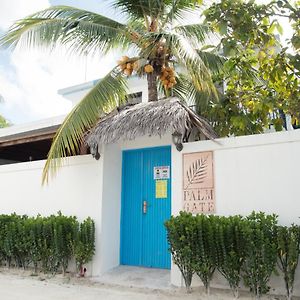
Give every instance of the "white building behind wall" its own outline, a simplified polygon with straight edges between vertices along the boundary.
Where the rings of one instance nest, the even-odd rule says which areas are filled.
[[[163,146],[171,146],[171,204],[172,214],[177,215],[182,208],[182,154],[187,153],[213,151],[214,163],[214,181],[216,201],[216,211],[217,215],[250,214],[253,210],[278,214],[280,223],[287,225],[293,223],[299,224],[300,210],[298,186],[298,170],[300,166],[300,130],[221,139],[214,141],[201,141],[184,144],[183,152],[178,152],[172,142],[171,133],[163,137],[142,137],[134,141],[127,141],[105,146],[101,150],[101,158],[97,162],[89,155],[76,156],[68,159],[68,163],[61,169],[56,177],[46,186],[41,186],[41,175],[45,160],[9,164],[0,166],[0,186],[1,196],[0,213],[13,213],[33,215],[39,214],[48,215],[59,211],[67,215],[75,215],[81,220],[89,216],[95,220],[96,226],[96,254],[92,262],[88,267],[88,274],[98,276],[120,264],[120,226],[122,187],[122,151],[132,149]],[[95,83],[90,83],[70,89],[65,89],[60,92],[65,95],[75,103]],[[28,131],[27,126],[17,129],[11,128],[0,131],[0,141],[6,137]],[[171,280],[174,285],[183,285],[182,278],[176,266],[172,265],[171,272]],[[135,88],[131,89],[132,93],[142,92],[142,101],[147,101],[147,92],[144,88],[144,84],[139,85],[134,84]],[[277,287],[276,292],[284,292],[283,279],[274,277],[271,284]],[[224,288],[224,281],[217,275],[213,285]],[[300,295],[300,283],[296,282],[296,295]]]

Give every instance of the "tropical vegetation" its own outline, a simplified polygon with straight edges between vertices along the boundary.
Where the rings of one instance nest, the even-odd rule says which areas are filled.
[[[298,124],[299,116],[300,81],[299,50],[300,29],[299,18],[299,1],[292,3],[286,0],[274,0],[267,4],[257,4],[253,1],[233,0],[222,0],[212,3],[199,0],[112,0],[112,6],[121,14],[123,21],[118,21],[99,14],[67,6],[54,6],[17,21],[0,40],[0,45],[13,49],[18,46],[37,47],[50,49],[63,46],[70,53],[81,55],[104,55],[116,49],[127,54],[121,57],[114,68],[96,84],[94,88],[72,109],[59,129],[53,141],[44,170],[43,177],[44,183],[64,161],[59,158],[77,154],[84,139],[85,132],[96,124],[100,117],[126,102],[127,90],[127,79],[133,76],[147,77],[149,101],[155,101],[160,97],[176,96],[194,106],[199,114],[207,118],[220,136],[252,134],[262,132],[271,125],[277,130],[282,130],[286,125],[286,114],[292,115],[294,125]],[[289,39],[290,47],[283,47],[276,36],[283,32],[277,17],[288,19],[293,29],[293,36]]]
[[[20,216],[15,214],[7,215],[0,215],[0,265],[5,265],[9,267],[17,267],[25,269],[33,267],[34,273],[41,272],[54,274],[58,272],[66,274],[70,261],[75,260],[78,267],[78,271],[82,270],[82,265],[91,261],[95,251],[95,228],[94,221],[88,218],[81,223],[74,217],[65,216],[60,213],[56,215],[52,215],[48,217],[43,217],[39,215],[36,217],[29,217],[25,215]]]
[[[242,280],[255,298],[259,299],[270,290],[270,275],[281,273],[285,283],[287,299],[292,299],[294,284],[298,280],[296,272],[300,255],[300,226],[294,224],[290,226],[279,226],[277,215],[268,215],[261,212],[257,213],[253,212],[248,216],[231,216],[227,217],[201,214],[197,215],[182,212],[177,216],[173,216],[165,224],[173,260],[181,272],[188,292],[191,292],[192,278],[196,274],[201,280],[208,294],[215,270],[223,275],[236,298],[238,298]]]
[[[16,22],[2,38],[0,44],[11,49],[21,46],[48,48],[52,49],[61,46],[66,47],[70,52],[82,55],[86,53],[97,55],[104,55],[115,49],[132,54],[131,56],[123,56],[113,69],[97,83],[94,87],[68,115],[55,136],[44,171],[43,181],[48,180],[49,170],[54,171],[62,162],[59,158],[76,154],[83,140],[84,133],[96,123],[100,116],[125,103],[127,92],[127,80],[130,76],[135,75],[147,78],[149,101],[156,101],[160,95],[170,96],[174,94],[186,102],[186,94],[194,95],[197,91],[204,91],[213,97],[218,96],[212,80],[212,74],[220,69],[222,65],[222,59],[212,51],[201,50],[201,46],[205,45],[206,38],[212,34],[209,26],[201,23],[197,17],[193,23],[185,24],[182,20],[191,14],[192,10],[197,8],[199,4],[186,0],[173,1],[169,0],[150,1],[146,0],[114,0],[111,5],[125,15],[126,20],[122,23],[102,15],[72,7],[62,6],[51,7]]]
[[[0,116],[0,128],[2,128],[10,126],[10,124],[1,114]],[[5,101],[4,100],[4,99],[2,95],[0,93],[0,103]]]
[[[10,124],[4,117],[0,115],[0,128],[4,128],[10,126]]]
[[[286,116],[290,114],[294,126],[298,126],[300,114],[300,33],[300,1],[275,0],[265,4],[258,4],[254,1],[228,0],[222,0],[213,3],[204,13],[206,22],[220,37],[219,43],[215,46],[222,52],[226,59],[223,70],[224,74],[216,78],[216,82],[220,81],[226,83],[226,88],[220,97],[219,103],[211,103],[207,110],[199,107],[198,112],[209,119],[220,136],[237,135],[243,135],[261,133],[267,128],[272,127],[279,131],[288,126]],[[283,20],[290,24],[290,31],[294,34],[288,35],[288,24],[284,29],[281,25]],[[287,39],[284,42],[284,32]]]

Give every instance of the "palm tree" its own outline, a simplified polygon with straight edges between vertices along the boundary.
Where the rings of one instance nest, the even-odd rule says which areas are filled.
[[[67,6],[55,6],[36,13],[24,19],[17,21],[0,40],[0,45],[13,49],[17,46],[52,48],[63,45],[68,48],[71,52],[82,55],[88,53],[104,55],[115,48],[134,53],[133,57],[122,57],[115,67],[104,77],[93,88],[70,112],[57,132],[48,155],[43,174],[43,182],[48,180],[49,172],[53,174],[63,161],[59,158],[77,154],[85,132],[94,125],[101,115],[108,112],[126,101],[127,89],[126,80],[133,74],[147,78],[149,101],[156,101],[160,95],[173,95],[183,99],[197,100],[202,91],[216,94],[211,76],[213,71],[218,71],[222,64],[222,59],[216,54],[199,50],[211,32],[207,26],[200,23],[182,24],[183,17],[198,6],[189,0],[113,0],[113,6],[126,15],[127,21],[123,23],[95,13]]]

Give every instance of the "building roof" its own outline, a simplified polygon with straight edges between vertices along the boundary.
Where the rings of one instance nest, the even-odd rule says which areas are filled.
[[[93,155],[97,155],[97,149],[98,145],[114,143],[120,140],[132,140],[141,136],[152,136],[156,135],[161,136],[170,131],[173,133],[177,132],[184,136],[193,129],[204,134],[207,138],[212,139],[217,137],[216,133],[205,119],[197,115],[196,113],[177,98],[173,97],[153,102],[141,103],[133,105],[128,105],[122,108],[118,108],[106,116],[100,119],[94,128],[90,130],[86,137],[86,143],[90,148]]]
[[[56,117],[50,118],[28,123],[19,125],[15,125],[5,128],[0,128],[0,147],[8,146],[12,145],[25,143],[53,138],[54,135],[58,128],[64,120],[65,116],[60,116]]]

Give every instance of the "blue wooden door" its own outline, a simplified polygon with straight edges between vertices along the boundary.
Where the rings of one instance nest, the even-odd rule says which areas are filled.
[[[168,248],[167,237],[164,222],[171,217],[171,147],[159,147],[157,148],[152,148],[123,151],[122,204],[121,237],[121,264],[128,265],[141,266],[157,268],[170,268],[171,260]],[[154,172],[157,167],[169,167],[169,175],[160,180],[154,179]],[[162,186],[164,192],[158,191]]]

